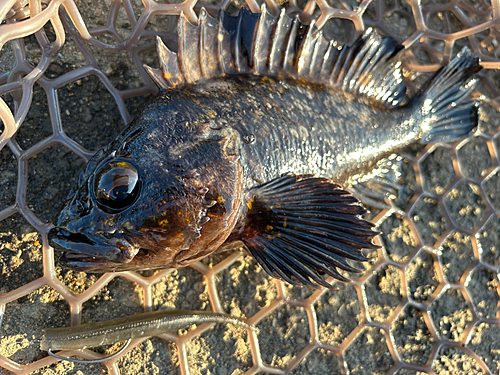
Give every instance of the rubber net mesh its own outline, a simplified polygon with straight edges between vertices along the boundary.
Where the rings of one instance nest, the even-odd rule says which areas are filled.
[[[479,130],[458,143],[417,146],[404,151],[404,190],[397,204],[403,211],[375,211],[370,216],[383,234],[376,239],[381,248],[368,254],[372,261],[359,265],[366,270],[350,284],[339,283],[337,291],[294,288],[267,276],[252,258],[240,252],[209,257],[187,268],[171,271],[90,275],[59,269],[47,241],[47,234],[85,162],[101,147],[107,144],[157,90],[144,71],[142,64],[156,65],[154,41],[157,34],[175,50],[176,22],[182,11],[193,24],[202,6],[215,16],[219,10],[237,11],[245,2],[204,3],[193,0],[171,4],[145,0],[72,1],[68,0],[5,0],[0,3],[0,150],[0,307],[6,311],[0,333],[0,373],[171,374],[421,374],[497,374],[500,369],[499,261],[500,247],[500,113],[500,73],[500,0],[483,1],[353,0],[266,1],[273,12],[284,6],[291,13],[300,13],[305,21],[316,17],[329,36],[348,43],[367,27],[374,27],[405,44],[405,73],[412,91],[467,44],[482,61],[483,69],[475,96],[482,99]],[[121,356],[97,365],[80,365],[54,359],[29,340],[40,336],[43,328],[97,321],[156,309],[173,307],[224,312],[243,317],[258,329],[257,333],[223,325],[202,325],[156,338],[136,340]],[[82,357],[97,358],[117,350],[120,344],[79,353]],[[260,10],[261,0],[246,0],[246,4],[254,13]]]

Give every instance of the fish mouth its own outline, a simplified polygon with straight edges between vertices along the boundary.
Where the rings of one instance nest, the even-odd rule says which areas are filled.
[[[124,238],[108,238],[105,235],[77,233],[70,232],[63,228],[57,227],[50,230],[48,234],[49,243],[55,250],[63,253],[59,260],[62,265],[72,269],[81,271],[118,268],[119,264],[129,263],[138,252],[137,248]]]

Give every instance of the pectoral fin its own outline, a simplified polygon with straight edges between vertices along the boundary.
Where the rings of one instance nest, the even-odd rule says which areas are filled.
[[[320,178],[309,175],[299,175],[287,174],[248,192],[247,201],[248,209],[244,226],[238,237],[244,243],[266,272],[293,285],[305,285],[315,288],[323,287],[334,288],[334,286],[324,280],[322,275],[326,274],[345,282],[349,280],[339,273],[339,269],[351,272],[361,272],[349,264],[346,260],[367,261],[361,252],[362,248],[373,249],[379,247],[371,242],[378,233],[373,228],[373,224],[362,219],[360,215],[366,212],[357,199],[349,192],[342,189],[327,178]]]

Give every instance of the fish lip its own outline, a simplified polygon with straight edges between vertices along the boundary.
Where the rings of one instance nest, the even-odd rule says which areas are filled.
[[[64,268],[68,268],[72,270],[78,271],[91,272],[105,272],[114,271],[118,264],[94,257],[83,254],[70,251],[65,251],[61,256],[58,261]]]
[[[63,264],[71,268],[78,269],[84,268],[87,269],[102,265],[102,263],[111,264],[118,264],[129,263],[134,257],[138,253],[138,249],[123,237],[117,237],[107,238],[103,235],[78,233],[70,232],[63,228],[57,227],[50,230],[48,235],[49,243],[55,250],[63,253],[59,260]]]

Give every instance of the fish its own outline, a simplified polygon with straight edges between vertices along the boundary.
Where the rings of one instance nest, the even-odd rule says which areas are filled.
[[[159,68],[144,67],[161,91],[128,126],[105,148],[97,152],[88,163],[49,237],[50,244],[62,254],[59,261],[65,267],[95,273],[185,267],[213,253],[241,247],[245,248],[269,275],[295,285],[316,288],[335,288],[335,281],[349,282],[351,273],[361,272],[351,263],[367,261],[363,251],[378,248],[373,239],[379,233],[372,223],[363,219],[367,207],[385,204],[397,189],[397,163],[392,155],[410,144],[454,141],[469,134],[477,126],[479,102],[468,99],[477,82],[473,75],[480,70],[479,60],[466,48],[432,76],[419,92],[411,97],[403,77],[401,60],[404,48],[391,38],[368,28],[352,45],[343,45],[326,37],[313,23],[307,25],[283,11],[275,16],[263,5],[260,13],[254,14],[244,8],[232,16],[222,10],[216,18],[201,9],[198,25],[193,25],[181,15],[178,26],[178,51],[173,53],[158,37]]]

